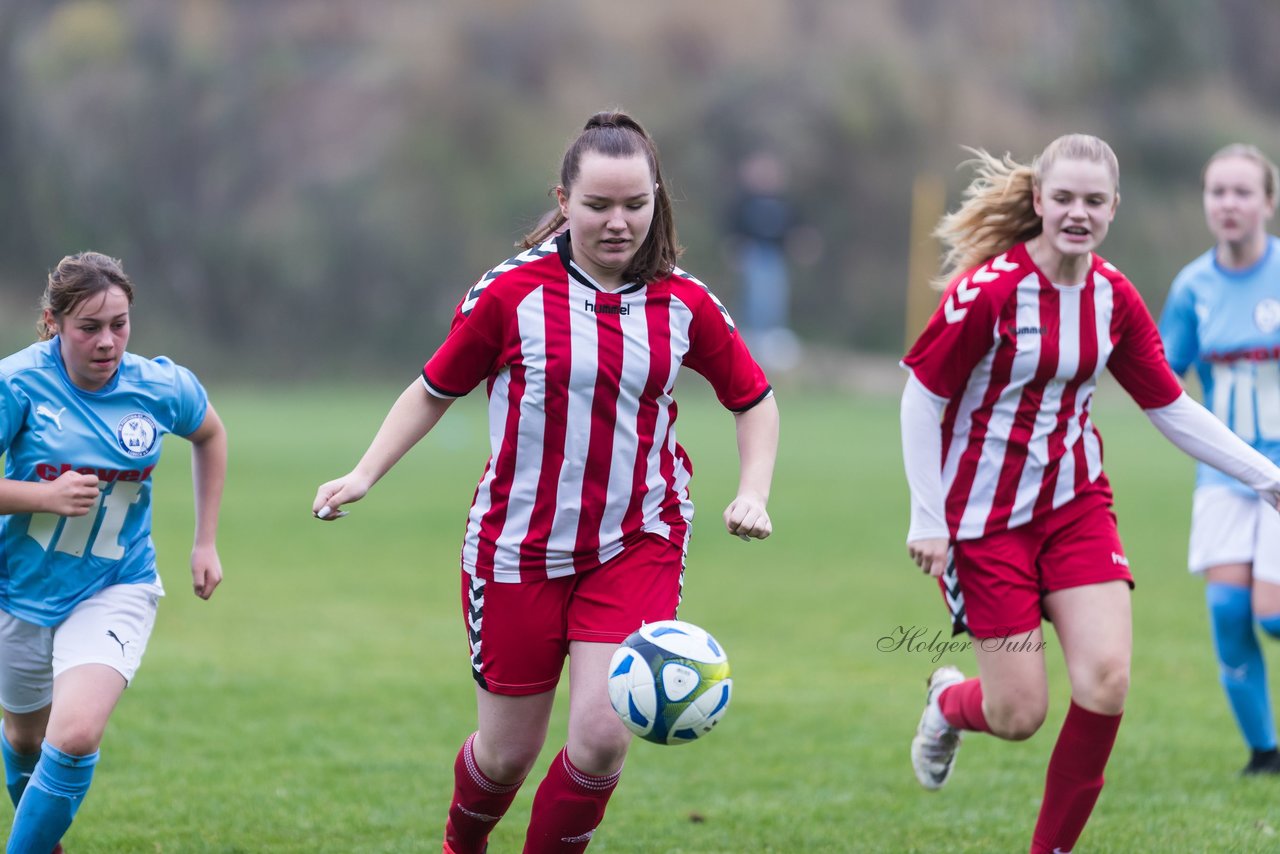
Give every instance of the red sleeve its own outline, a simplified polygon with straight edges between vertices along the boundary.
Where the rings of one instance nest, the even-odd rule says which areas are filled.
[[[694,298],[690,307],[693,315],[689,330],[689,348],[683,363],[703,376],[708,380],[722,405],[733,412],[741,412],[751,408],[769,395],[771,387],[762,369],[754,359],[735,328],[710,293],[704,290],[699,298]]]
[[[1011,290],[999,282],[975,285],[967,273],[956,277],[945,290],[939,306],[902,362],[930,392],[940,398],[951,399],[963,390],[974,368],[994,346],[997,339],[996,328],[1002,300]]]
[[[1125,279],[1114,284],[1115,304],[1115,344],[1106,366],[1127,392],[1143,410],[1158,408],[1172,404],[1183,392],[1183,388],[1169,366],[1157,327],[1135,287]]]
[[[458,305],[447,337],[423,368],[423,376],[430,391],[438,397],[453,398],[464,396],[497,370],[501,350],[503,315],[499,299],[493,294],[494,288],[490,286],[478,292],[474,288]]]

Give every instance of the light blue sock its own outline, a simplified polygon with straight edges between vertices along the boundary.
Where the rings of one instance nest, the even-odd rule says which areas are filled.
[[[1209,610],[1212,633],[1220,667],[1220,678],[1238,725],[1246,742],[1254,750],[1268,750],[1276,748],[1276,736],[1263,657],[1253,626],[1250,588],[1211,583],[1206,586],[1206,599]]]
[[[75,756],[64,753],[46,742],[42,746],[41,757],[17,808],[6,854],[26,854],[53,850],[70,826],[77,810],[89,788],[99,755],[98,751],[86,756]]]
[[[1268,635],[1275,638],[1280,638],[1280,614],[1276,614],[1258,618],[1257,622]]]
[[[0,751],[3,755],[6,783],[9,794],[15,807],[17,806],[40,757],[40,753],[30,754],[21,754],[16,752],[8,740],[2,726],[0,726]]]

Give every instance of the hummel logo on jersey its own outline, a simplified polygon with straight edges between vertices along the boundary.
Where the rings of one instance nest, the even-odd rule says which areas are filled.
[[[113,630],[109,630],[105,633],[121,646],[122,657],[125,653],[125,645],[131,642],[122,641]]]
[[[584,310],[598,314],[630,315],[631,305],[598,305],[588,300],[584,300]]]
[[[1021,335],[1025,334],[1030,335],[1042,335],[1046,332],[1046,328],[1042,326],[1020,326],[1015,328],[1015,334]]]
[[[35,413],[36,416],[42,416],[53,421],[57,427],[61,432],[62,428],[60,419],[61,415],[66,410],[65,406],[61,408],[56,412],[42,403],[36,406]]]

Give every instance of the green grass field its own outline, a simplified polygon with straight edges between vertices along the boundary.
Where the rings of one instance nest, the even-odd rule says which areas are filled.
[[[317,484],[346,471],[362,451],[399,388],[271,389],[211,388],[232,438],[232,465],[220,531],[226,582],[209,603],[190,595],[186,565],[191,527],[188,445],[172,438],[157,477],[156,536],[168,591],[144,666],[111,722],[93,789],[66,841],[69,852],[438,852],[455,751],[473,727],[474,700],[457,600],[457,555],[464,516],[487,451],[482,400],[465,400],[340,524],[317,524],[308,511]],[[693,378],[681,398],[681,438],[695,461],[694,497],[700,509],[680,616],[709,628],[728,649],[736,681],[733,705],[717,732],[698,744],[668,748],[637,742],[592,852],[1025,852],[1049,755],[1066,706],[1065,675],[1053,636],[1048,649],[1053,689],[1049,721],[1033,740],[1016,744],[970,736],[945,791],[925,793],[910,772],[908,750],[935,655],[928,650],[881,652],[877,641],[905,630],[946,631],[940,596],[905,557],[906,493],[901,473],[896,399],[780,388],[783,438],[771,507],[776,535],[748,545],[724,533],[719,519],[737,478],[731,419]],[[1280,781],[1237,778],[1246,756],[1216,681],[1199,584],[1183,568],[1193,466],[1167,445],[1128,400],[1104,388],[1097,408],[1127,550],[1137,579],[1134,685],[1104,791],[1078,851],[1272,851]],[[519,851],[535,781],[491,837],[494,853]],[[563,717],[556,717],[542,763],[562,745]],[[940,657],[972,673],[972,654],[962,649]]]

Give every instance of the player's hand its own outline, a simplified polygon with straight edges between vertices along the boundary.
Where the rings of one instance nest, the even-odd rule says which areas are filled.
[[[736,497],[725,510],[724,519],[727,531],[746,541],[767,538],[772,532],[772,523],[766,509],[765,501],[758,496],[744,494]]]
[[[345,504],[361,500],[367,493],[369,485],[353,473],[321,485],[317,491],[312,510],[315,517],[325,521],[333,521],[348,514],[340,508]]]
[[[48,511],[63,516],[82,516],[88,513],[99,497],[99,482],[96,476],[67,471],[53,481],[46,483],[49,491],[47,507]]]
[[[208,600],[223,578],[222,570],[219,556],[215,547],[211,546],[197,546],[192,550],[191,561],[191,567],[193,582],[193,592],[202,599]]]
[[[947,538],[927,538],[910,542],[907,545],[909,556],[923,572],[938,579],[945,570],[950,543]]]

